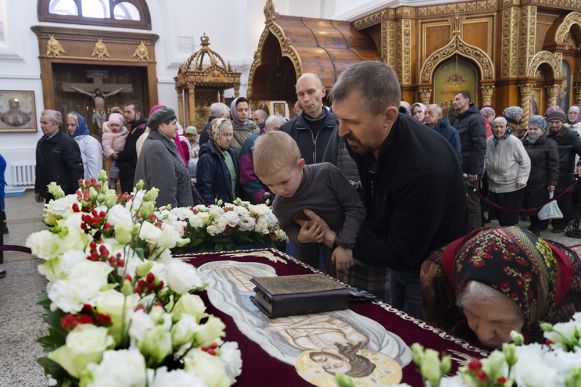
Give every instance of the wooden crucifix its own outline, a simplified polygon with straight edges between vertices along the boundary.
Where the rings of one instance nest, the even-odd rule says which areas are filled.
[[[67,83],[63,84],[63,92],[77,92],[88,96],[93,99],[94,107],[92,122],[98,126],[99,130],[101,130],[103,122],[107,121],[107,117],[105,107],[105,99],[121,92],[128,93],[132,92],[132,84],[122,84],[104,83],[103,80],[107,78],[109,72],[102,70],[91,70],[87,72],[86,77],[94,81],[91,83]]]

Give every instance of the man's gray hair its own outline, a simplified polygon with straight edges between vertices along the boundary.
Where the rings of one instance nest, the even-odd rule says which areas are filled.
[[[48,118],[51,122],[56,123],[59,128],[62,124],[63,120],[61,112],[56,110],[46,109],[48,110],[43,110],[41,113],[41,117],[44,116],[48,117]]]
[[[443,115],[443,109],[437,104],[430,104],[426,107],[429,109],[435,109],[437,113],[441,116]]]
[[[268,114],[262,109],[258,109],[254,111],[254,113],[258,113],[260,116],[262,122],[265,122],[267,120]]]
[[[378,114],[384,111],[387,107],[391,106],[398,107],[400,103],[401,95],[400,85],[395,72],[390,66],[384,63],[376,61],[365,61],[351,65],[348,69],[341,73],[337,81],[329,93],[330,100],[334,103],[345,100],[353,91],[357,90],[363,99],[368,112],[374,114]]]
[[[230,112],[230,108],[228,106],[223,103],[214,103],[210,105],[210,116],[212,116],[216,118],[221,118],[226,117],[228,116]]]
[[[273,129],[277,130],[286,122],[286,118],[282,117],[283,116],[276,114],[278,115],[272,115],[267,118],[265,122],[265,128],[268,129]]]

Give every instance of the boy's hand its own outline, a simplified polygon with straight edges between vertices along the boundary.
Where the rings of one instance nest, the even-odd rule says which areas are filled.
[[[336,270],[345,272],[349,270],[353,264],[353,255],[352,250],[339,246],[337,246],[332,254],[332,260],[336,265]]]
[[[297,236],[298,241],[301,243],[321,243],[325,234],[320,224],[314,223],[310,221],[299,219],[295,219],[295,222],[298,223],[301,227]]]

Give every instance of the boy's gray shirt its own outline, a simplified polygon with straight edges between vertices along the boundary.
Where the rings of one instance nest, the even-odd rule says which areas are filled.
[[[365,209],[356,191],[337,167],[330,163],[320,163],[318,164],[305,165],[302,180],[295,194],[292,198],[277,196],[273,204],[273,213],[278,219],[282,228],[291,240],[297,241],[297,237],[300,227],[293,219],[308,219],[302,209],[310,209],[319,215],[336,234],[335,244],[348,248],[353,248],[359,229],[365,218]]]

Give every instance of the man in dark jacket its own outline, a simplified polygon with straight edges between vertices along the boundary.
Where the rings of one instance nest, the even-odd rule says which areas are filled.
[[[559,154],[559,174],[556,191],[556,197],[574,181],[575,165],[575,155],[581,155],[581,139],[579,135],[575,130],[565,127],[564,124],[567,120],[565,113],[561,111],[553,111],[546,117],[549,127],[549,131],[548,138],[552,139],[557,143]],[[553,232],[559,233],[564,231],[573,215],[572,196],[572,189],[566,194],[558,200],[558,204],[563,214],[563,219],[552,219]],[[579,163],[576,168],[579,170]]]
[[[307,164],[319,163],[321,162],[330,138],[338,124],[336,116],[325,107],[323,105],[323,98],[325,95],[325,90],[319,77],[315,74],[309,73],[305,73],[298,79],[295,87],[298,100],[303,110],[297,117],[286,123],[280,129],[288,134],[296,141],[302,156]]]
[[[36,152],[36,170],[35,193],[35,200],[40,203],[44,201],[48,203],[53,197],[48,191],[47,186],[52,182],[58,184],[66,194],[73,194],[78,188],[78,180],[83,178],[84,174],[84,170],[80,150],[76,141],[70,136],[59,129],[62,122],[62,116],[59,111],[51,110],[45,110],[41,112],[40,122],[41,128],[44,135],[37,143]]]
[[[466,91],[457,93],[453,100],[453,106],[457,114],[456,120],[452,123],[459,133],[462,155],[462,165],[463,173],[467,175],[467,194],[466,198],[468,206],[469,218],[469,228],[474,229],[480,227],[482,222],[482,217],[479,198],[477,194],[480,184],[480,180],[484,171],[484,160],[486,148],[486,127],[485,122],[480,112],[470,100],[470,94]]]
[[[391,304],[418,318],[422,315],[420,297],[420,267],[431,251],[464,235],[467,229],[465,191],[461,168],[456,155],[443,137],[408,116],[398,113],[400,98],[400,86],[394,71],[384,63],[368,61],[355,64],[342,73],[330,93],[334,111],[339,119],[339,134],[346,139],[351,153],[357,164],[363,187],[367,218],[359,232],[353,253],[356,259],[372,265],[388,266],[391,270]],[[311,222],[321,222],[315,218]]]
[[[462,163],[461,147],[458,132],[450,123],[447,119],[442,117],[443,113],[442,108],[436,104],[428,104],[424,123],[425,121],[426,126],[433,128],[448,141],[456,153],[458,157],[459,162]]]
[[[118,166],[122,192],[132,192],[137,161],[136,143],[140,136],[144,133],[147,123],[147,117],[143,117],[142,107],[136,102],[129,102],[124,107],[124,116],[129,133],[127,137],[123,151],[119,152],[116,161]]]

